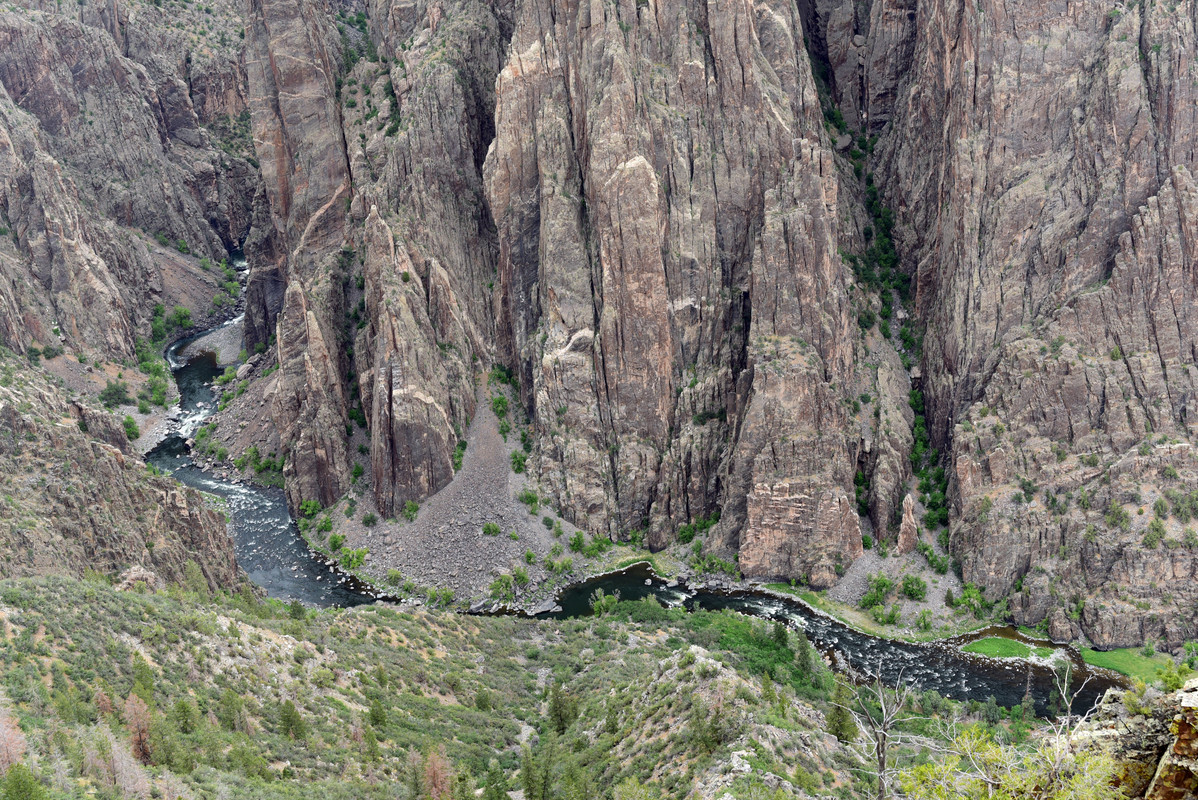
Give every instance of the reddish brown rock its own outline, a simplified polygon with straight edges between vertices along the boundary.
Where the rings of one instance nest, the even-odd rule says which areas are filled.
[[[910,553],[915,549],[918,542],[919,532],[914,513],[915,502],[913,496],[909,493],[904,496],[902,507],[902,516],[897,543],[896,550],[900,554]]]

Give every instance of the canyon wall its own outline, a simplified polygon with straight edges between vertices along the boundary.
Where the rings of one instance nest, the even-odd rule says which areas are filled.
[[[149,339],[155,307],[186,306],[197,324],[223,313],[213,307],[220,280],[212,266],[240,244],[249,230],[257,172],[248,130],[240,14],[230,3],[193,7],[168,0],[167,4],[10,4],[0,11],[0,344],[4,367],[0,389],[0,454],[9,498],[0,521],[6,575],[97,571],[116,574],[131,566],[144,566],[166,580],[183,580],[188,560],[195,561],[212,587],[234,588],[241,582],[222,514],[208,508],[201,496],[164,477],[151,475],[128,446],[118,417],[95,408],[87,394],[37,370],[37,352],[63,350],[88,367],[107,361],[132,366],[138,339]]]
[[[1193,4],[1167,9],[988,9],[969,14],[960,3],[708,5],[640,2],[603,7],[530,1],[514,5],[372,5],[367,27],[340,22],[341,83],[324,74],[301,102],[339,106],[343,154],[325,125],[305,125],[300,136],[330,137],[330,159],[347,163],[353,188],[343,204],[329,184],[317,207],[342,219],[336,302],[311,302],[319,328],[343,328],[319,373],[293,386],[346,425],[357,403],[369,422],[375,506],[387,516],[452,479],[451,451],[473,413],[474,381],[493,362],[511,369],[530,423],[538,485],[565,517],[596,534],[668,545],[680,524],[721,511],[704,551],[731,558],[748,576],[802,578],[824,587],[860,552],[860,522],[851,483],[859,470],[870,527],[886,533],[908,488],[912,385],[924,392],[928,430],[948,469],[953,556],[993,602],[1006,596],[1017,620],[1108,643],[1189,636],[1190,617],[1158,613],[1192,606],[1182,584],[1195,566],[1183,522],[1167,512],[1161,548],[1142,547],[1148,517],[1129,504],[1130,525],[1107,524],[1111,502],[1187,494],[1194,479],[1185,418],[1191,359],[1193,91],[1186,43],[1193,41]],[[909,375],[897,358],[917,351],[854,323],[880,302],[844,262],[869,244],[868,188],[893,211],[895,243],[912,284],[911,325],[922,331],[922,358]],[[329,500],[346,484],[332,432],[321,445],[295,435],[293,498]],[[318,216],[301,201],[282,258]],[[314,356],[280,325],[281,362]],[[271,207],[292,207],[286,184],[264,170]],[[276,408],[276,418],[303,419],[294,400]],[[282,14],[292,26],[316,11]],[[855,399],[874,401],[873,419]],[[320,47],[337,47],[327,28]]]
[[[1198,566],[1187,506],[1177,502],[1198,480],[1191,448],[1195,327],[1195,244],[1198,238],[1193,177],[1198,120],[1194,57],[1196,4],[1114,6],[1092,4],[1005,6],[951,2],[922,3],[916,11],[911,60],[880,145],[879,174],[897,218],[899,247],[914,275],[916,311],[926,326],[923,382],[931,435],[952,457],[954,514],[952,552],[962,562],[964,579],[982,587],[991,601],[1008,596],[1017,623],[1048,621],[1058,637],[1085,633],[1102,644],[1129,644],[1153,637],[1175,643],[1194,634],[1192,579]]]
[[[246,300],[246,343],[279,364],[267,408],[283,444],[288,500],[331,505],[351,487],[355,447],[369,454],[371,507],[386,519],[453,480],[455,450],[476,413],[479,384],[496,364],[514,376],[540,494],[566,518],[594,534],[670,546],[680,525],[721,514],[701,546],[753,578],[797,578],[828,587],[861,552],[863,532],[892,539],[911,481],[916,409],[948,472],[949,548],[964,577],[1021,622],[1108,645],[1194,637],[1198,468],[1193,456],[1196,206],[1196,3],[1116,6],[894,0],[731,3],[625,0],[598,7],[566,0],[373,2],[349,6],[306,0],[255,0],[206,12],[168,0],[165,5],[29,6],[0,12],[0,339],[15,350],[56,341],[85,353],[128,358],[155,304],[216,287],[180,249],[218,260],[243,242],[251,267]],[[884,223],[898,253],[896,278],[880,287],[859,270],[863,253],[877,247]]]
[[[310,4],[269,2],[250,6],[248,77],[264,186],[252,235],[250,337],[275,342],[283,375],[273,412],[288,447],[288,491],[292,501],[331,502],[344,491],[356,414],[368,421],[374,506],[385,517],[452,480],[452,453],[474,413],[476,384],[493,362],[512,370],[534,442],[534,470],[543,494],[565,517],[596,534],[622,539],[640,532],[654,548],[671,543],[678,525],[722,512],[706,551],[738,561],[745,574],[806,578],[824,587],[862,550],[853,479],[859,467],[875,476],[864,504],[883,526],[899,503],[910,437],[905,381],[891,343],[857,326],[858,307],[878,301],[857,288],[839,250],[861,244],[860,182],[831,144],[797,5],[734,6],[713,15],[705,4],[623,4],[600,10],[583,5],[381,4],[370,8],[368,27]],[[876,414],[853,406],[863,392],[878,398]]]
[[[11,7],[0,13],[0,208],[0,226],[6,231],[0,250],[0,341],[22,352],[32,341],[104,357],[131,357],[135,338],[147,337],[154,303],[195,305],[204,292],[209,300],[217,284],[180,256],[180,250],[219,261],[247,235],[255,175],[248,141],[236,137],[236,121],[246,109],[237,43],[238,15],[227,6],[210,15],[196,9],[181,16],[147,4],[117,4],[108,7],[84,5],[65,15],[54,4]],[[205,29],[207,40],[192,41],[181,18]],[[205,292],[188,285],[207,284]]]

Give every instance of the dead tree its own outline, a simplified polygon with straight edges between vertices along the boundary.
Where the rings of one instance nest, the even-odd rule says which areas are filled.
[[[896,729],[897,724],[903,721],[918,718],[904,712],[915,689],[904,684],[902,670],[898,675],[896,689],[890,690],[882,684],[880,665],[869,677],[869,682],[851,688],[849,704],[843,705],[833,703],[849,712],[865,735],[863,751],[873,763],[877,781],[876,800],[886,800],[889,796],[889,787],[896,772],[889,761],[890,748],[901,740],[901,734]]]

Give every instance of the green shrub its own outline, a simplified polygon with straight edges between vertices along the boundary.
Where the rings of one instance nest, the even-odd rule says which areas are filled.
[[[508,410],[508,401],[506,397],[502,395],[497,395],[491,399],[491,407],[496,416],[501,419],[507,416]]]
[[[918,601],[925,599],[927,592],[927,585],[925,581],[917,576],[909,575],[903,579],[901,589],[903,594],[910,599]]]
[[[123,420],[122,423],[126,437],[130,441],[134,441],[140,437],[140,431],[138,425],[132,416],[126,415]]]
[[[1116,528],[1122,530],[1128,530],[1130,523],[1130,515],[1116,500],[1112,499],[1105,515],[1105,520],[1109,528]]]
[[[514,580],[512,575],[505,574],[499,576],[489,587],[490,594],[492,598],[505,602],[509,602],[514,600]]]
[[[1148,549],[1155,549],[1160,543],[1164,537],[1165,533],[1165,527],[1163,521],[1159,518],[1154,518],[1149,524],[1146,532],[1141,543]]]
[[[971,611],[976,618],[982,618],[987,611],[989,611],[991,604],[986,601],[979,588],[975,585],[971,583],[966,583],[960,597],[957,601],[957,605],[962,605]]]
[[[116,381],[108,380],[104,389],[99,392],[99,399],[104,406],[110,409],[117,406],[129,404],[133,401],[129,394],[127,384],[119,380]]]
[[[692,522],[684,524],[679,527],[678,534],[679,541],[687,544],[692,542],[697,535],[705,532],[718,522],[720,518],[720,511],[717,510],[707,517],[701,516],[696,517]]]
[[[517,496],[517,500],[522,504],[526,505],[530,514],[536,514],[539,509],[539,498],[536,492],[530,489],[523,489]]]
[[[526,454],[520,451],[513,451],[510,456],[512,471],[518,474],[524,473],[526,466]]]
[[[361,519],[362,524],[367,527],[372,527],[377,524],[378,518],[376,514],[372,512],[365,513]]]
[[[172,328],[186,329],[192,326],[191,311],[183,306],[175,306],[172,313],[167,319],[168,325]]]
[[[415,500],[410,500],[405,503],[402,513],[405,519],[410,522],[415,520],[419,511],[420,505]]]
[[[894,588],[894,582],[882,573],[878,573],[868,577],[869,588],[860,601],[860,607],[870,609],[883,604]]]
[[[485,536],[497,537],[501,532],[501,528],[496,522],[488,522],[483,527],[482,531]]]

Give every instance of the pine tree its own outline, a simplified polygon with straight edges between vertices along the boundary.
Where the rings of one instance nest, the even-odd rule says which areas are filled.
[[[307,735],[307,726],[292,700],[287,700],[283,705],[280,715],[280,729],[282,733],[296,739],[304,739]]]
[[[45,790],[30,770],[23,764],[17,764],[8,769],[3,782],[2,800],[45,800],[47,795]]]
[[[508,800],[508,785],[506,777],[498,761],[491,759],[486,776],[482,800]]]
[[[373,729],[368,727],[363,733],[362,749],[364,757],[371,762],[378,761],[381,756],[378,739]]]
[[[845,684],[838,682],[832,698],[832,705],[826,717],[828,732],[835,736],[840,742],[850,742],[856,739],[859,732],[848,706],[852,699],[848,688]]]
[[[814,666],[812,648],[803,630],[800,628],[796,630],[795,657],[795,665],[799,672],[805,677],[809,679],[812,675]]]
[[[380,700],[376,698],[371,704],[368,713],[368,718],[371,725],[376,728],[380,728],[387,723],[387,714],[385,709]]]
[[[424,769],[424,788],[429,800],[452,800],[454,781],[451,766],[442,748],[429,751],[425,758]]]
[[[762,702],[769,704],[777,702],[778,696],[774,688],[773,682],[768,671],[763,673],[762,682]]]
[[[562,735],[578,715],[578,700],[564,691],[559,683],[554,682],[550,690],[548,715],[550,723],[557,734]]]
[[[521,784],[526,800],[541,800],[544,796],[544,789],[543,774],[531,749],[526,744],[522,751],[520,777]]]
[[[129,732],[132,752],[135,758],[144,763],[150,763],[150,734],[151,714],[147,705],[138,694],[131,693],[126,700],[124,711],[125,722]]]

